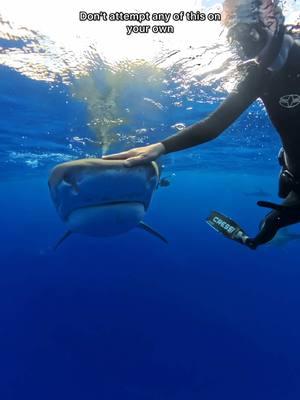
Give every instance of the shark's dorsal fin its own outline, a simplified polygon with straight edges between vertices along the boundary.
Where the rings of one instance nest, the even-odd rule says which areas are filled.
[[[148,225],[141,221],[138,225],[137,227],[142,229],[151,234],[157,237],[166,243],[168,243],[168,242],[161,234],[154,230]]]
[[[69,231],[69,230],[65,232],[61,238],[57,241],[53,247],[54,252],[72,233],[73,232]]]

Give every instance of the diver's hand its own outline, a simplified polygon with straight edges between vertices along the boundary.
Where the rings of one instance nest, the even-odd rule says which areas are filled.
[[[129,167],[146,163],[152,161],[156,159],[165,153],[165,146],[161,143],[157,143],[142,147],[136,148],[123,152],[102,157],[103,159],[108,160],[125,160],[124,163],[125,166]]]

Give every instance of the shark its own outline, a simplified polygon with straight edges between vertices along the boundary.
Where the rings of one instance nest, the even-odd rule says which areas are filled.
[[[265,191],[264,190],[260,188],[261,189],[255,190],[257,191],[247,192],[243,192],[244,195],[250,197],[248,196],[259,197],[271,197],[271,194],[269,192]]]
[[[295,240],[300,240],[300,233],[292,232],[289,231],[288,228],[282,228],[282,229],[278,231],[276,235],[269,244],[274,246],[277,247],[285,246],[288,243]]]
[[[145,215],[150,205],[152,197],[160,182],[160,171],[157,162],[151,162],[127,168],[122,160],[110,160],[87,158],[66,162],[55,166],[49,176],[48,184],[51,197],[57,212],[59,216],[66,226],[66,231],[53,248],[57,249],[64,240],[74,233],[96,237],[105,237],[123,234],[134,228],[139,228],[153,235],[167,244],[166,239],[143,221]]]

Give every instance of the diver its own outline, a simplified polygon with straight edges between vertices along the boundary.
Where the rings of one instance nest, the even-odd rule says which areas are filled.
[[[282,11],[278,6],[276,0],[250,0],[247,4],[238,0],[225,0],[223,6],[223,22],[228,31],[227,36],[230,44],[238,49],[238,54],[242,61],[237,68],[239,79],[234,89],[217,109],[203,120],[185,128],[161,142],[105,157],[109,159],[123,159],[125,165],[129,166],[144,163],[157,158],[164,154],[179,151],[215,139],[226,129],[258,98],[262,100],[272,123],[280,135],[282,146],[279,156],[281,171],[279,181],[279,196],[284,199],[281,205],[265,201],[257,201],[259,206],[270,208],[271,210],[261,223],[259,233],[254,237],[249,237],[241,227],[231,219],[217,212],[212,213],[207,222],[215,229],[230,238],[253,249],[272,240],[278,230],[283,227],[300,222],[300,43],[292,30],[285,26]]]

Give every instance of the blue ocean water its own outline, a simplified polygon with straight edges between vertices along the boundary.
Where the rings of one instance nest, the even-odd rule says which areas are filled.
[[[216,142],[163,158],[163,176],[171,175],[171,186],[158,188],[145,221],[169,239],[168,246],[142,231],[134,230],[125,235],[104,240],[73,235],[54,253],[50,248],[64,230],[49,197],[47,181],[51,168],[60,162],[81,157],[101,156],[104,146],[114,132],[118,133],[107,149],[112,152],[158,140],[174,132],[174,123],[193,123],[213,110],[223,97],[222,93],[211,102],[204,101],[216,95],[213,89],[190,88],[189,96],[179,92],[171,72],[163,95],[159,85],[146,95],[142,78],[135,80],[135,85],[127,84],[127,74],[116,97],[111,95],[115,82],[100,72],[94,76],[95,90],[102,94],[95,104],[73,84],[32,79],[14,69],[2,66],[0,70],[0,136],[1,140],[0,157],[1,172],[0,193],[1,226],[0,333],[0,398],[4,400],[31,399],[177,400],[218,399],[297,400],[300,395],[300,308],[298,241],[285,242],[284,237],[270,245],[251,251],[222,237],[205,224],[205,218],[215,209],[233,217],[253,235],[265,212],[255,205],[260,196],[276,201],[278,168],[276,156],[280,143],[260,104],[255,104]],[[105,121],[98,121],[102,137],[92,126],[100,107],[107,119],[114,108],[119,112],[130,111],[127,121],[103,135]],[[143,70],[135,76],[143,77]]]

